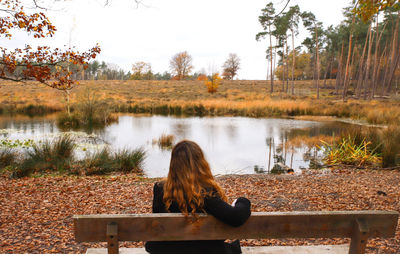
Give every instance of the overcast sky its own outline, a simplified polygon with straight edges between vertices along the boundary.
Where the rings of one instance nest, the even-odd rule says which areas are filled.
[[[173,55],[186,50],[193,58],[194,70],[198,71],[202,69],[208,71],[213,68],[219,70],[229,53],[236,53],[241,59],[240,79],[265,79],[267,74],[267,66],[264,53],[268,46],[267,40],[256,42],[255,35],[262,30],[258,20],[261,10],[269,1],[259,0],[143,0],[146,6],[137,6],[130,0],[113,0],[111,6],[103,7],[105,0],[68,0],[61,5],[52,6],[58,11],[46,12],[58,30],[56,34],[52,39],[36,40],[18,33],[12,40],[0,39],[0,45],[11,47],[22,47],[26,44],[38,45],[44,44],[59,48],[70,44],[81,50],[85,50],[99,43],[103,51],[97,60],[116,64],[127,71],[131,69],[132,64],[138,61],[150,62],[154,73],[169,71],[169,61]],[[290,5],[299,4],[301,11],[312,11],[325,26],[339,24],[343,17],[341,10],[349,4],[350,0],[291,0]],[[283,9],[285,0],[273,0],[277,10]],[[298,45],[308,33],[303,29],[299,36]]]

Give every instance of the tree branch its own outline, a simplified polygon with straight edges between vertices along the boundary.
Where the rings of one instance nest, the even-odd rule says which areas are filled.
[[[37,0],[32,0],[36,8],[45,10],[49,10],[47,8],[40,6],[37,2]]]
[[[24,79],[20,78],[20,79],[3,76],[0,76],[0,79],[5,80],[17,82],[24,82],[28,79]]]
[[[276,15],[274,16],[276,17],[283,13],[284,11],[287,7],[290,2],[290,0],[287,0],[287,2],[284,8]]]
[[[144,5],[143,2],[143,0],[133,0],[134,3],[136,3],[136,7],[139,7],[139,5]],[[113,0],[106,0],[104,6],[110,5],[112,1]]]
[[[30,66],[40,67],[45,66],[56,66],[62,63],[65,63],[65,61],[56,61],[58,62],[50,63],[30,63]],[[19,67],[27,67],[28,65],[29,64],[17,63],[16,66]],[[7,65],[7,63],[3,61],[0,61],[0,65]]]

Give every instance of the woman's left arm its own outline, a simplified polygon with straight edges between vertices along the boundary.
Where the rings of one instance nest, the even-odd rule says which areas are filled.
[[[206,212],[212,215],[223,222],[236,227],[240,226],[246,222],[249,217],[251,213],[250,207],[251,207],[250,201],[247,198],[241,197],[237,199],[234,206],[230,205],[218,197],[212,196],[214,197],[206,197],[204,203]]]

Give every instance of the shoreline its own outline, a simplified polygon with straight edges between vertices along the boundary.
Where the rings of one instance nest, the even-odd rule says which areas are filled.
[[[207,108],[202,104],[194,104],[186,108],[174,105],[163,104],[150,106],[144,104],[126,105],[111,106],[116,108],[112,114],[116,115],[151,116],[182,117],[237,117],[260,118],[265,118],[290,119],[308,121],[331,122],[340,122],[368,127],[387,128],[390,123],[385,122],[381,123],[372,123],[363,118],[352,118],[347,116],[341,117],[336,114],[306,114],[300,113],[297,115],[275,112],[274,108],[243,108],[239,107],[227,108],[222,108],[220,113],[218,108]],[[64,114],[62,108],[56,107],[53,108],[45,105],[36,105],[32,107],[34,108],[33,112],[26,108],[31,108],[31,104],[9,110],[0,109],[0,117],[7,117],[24,116],[32,118],[33,117],[52,117],[57,120],[57,115]]]
[[[248,81],[244,80],[224,81],[215,94],[209,94],[203,82],[197,81],[129,81],[99,80],[97,81],[84,81],[71,91],[71,108],[82,100],[82,96],[85,92],[92,91],[96,102],[104,104],[115,113],[147,113],[160,115],[193,116],[234,116],[257,117],[321,117],[328,116],[347,119],[363,120],[369,124],[378,125],[400,124],[400,98],[395,95],[390,98],[378,98],[368,101],[351,98],[344,102],[332,93],[332,89],[327,88],[321,90],[321,99],[315,99],[314,89],[311,81],[295,81],[295,95],[278,92],[272,95],[266,91],[266,81]],[[31,116],[64,111],[66,104],[60,92],[34,82],[29,82],[25,84],[7,83],[0,90],[0,114],[9,113],[13,114],[20,113]]]

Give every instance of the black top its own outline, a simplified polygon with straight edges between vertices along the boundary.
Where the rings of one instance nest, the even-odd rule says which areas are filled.
[[[167,254],[172,253],[177,254],[181,253],[200,254],[228,254],[241,253],[239,245],[235,246],[227,244],[222,240],[199,240],[195,241],[181,241],[159,242],[147,242],[145,245],[147,251],[152,254]],[[206,197],[204,201],[204,210],[218,219],[229,225],[237,227],[245,223],[251,214],[250,207],[250,201],[243,197],[238,198],[234,206],[232,206],[223,201],[218,195],[215,195],[210,197]],[[167,213],[167,212],[177,213],[181,212],[177,203],[173,201],[168,211],[166,209],[163,199],[163,182],[159,182],[154,185],[153,194],[153,204],[152,209],[153,213]]]

